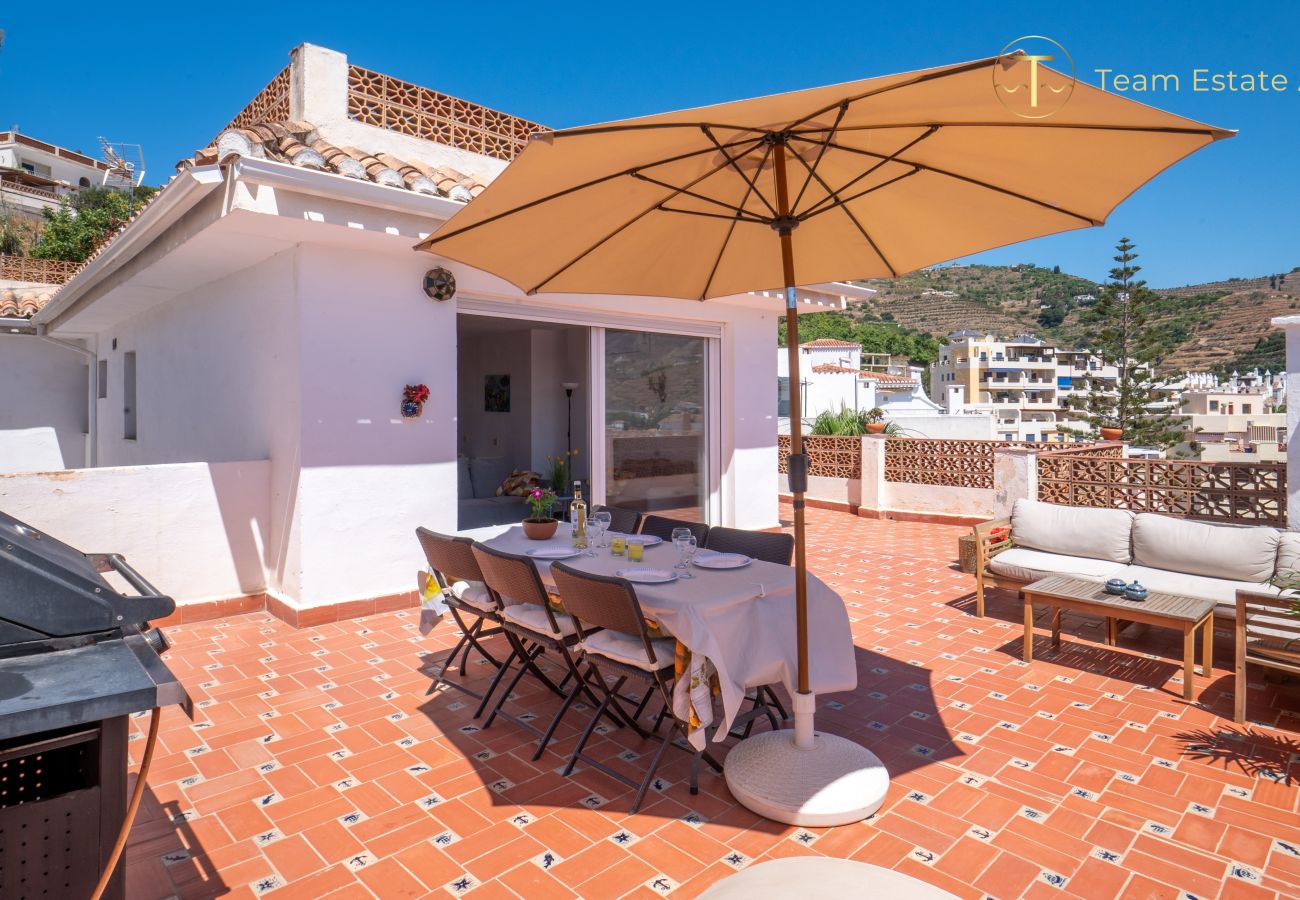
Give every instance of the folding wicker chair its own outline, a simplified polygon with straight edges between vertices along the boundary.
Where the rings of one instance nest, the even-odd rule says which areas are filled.
[[[472,548],[487,586],[497,604],[500,625],[513,650],[488,692],[515,660],[521,665],[497,700],[483,727],[490,727],[497,715],[502,715],[539,738],[533,761],[541,757],[564,716],[580,694],[585,692],[592,704],[600,704],[599,699],[581,675],[574,652],[579,640],[576,625],[571,615],[554,610],[532,559],[508,553],[476,543]],[[504,707],[525,671],[531,671],[544,686],[562,698],[563,702],[545,731],[538,730],[525,717],[508,712]],[[561,658],[568,673],[575,681],[567,693],[553,682],[537,664],[537,659],[548,650]],[[615,718],[615,724],[622,725],[622,721]]]
[[[611,516],[610,530],[625,534],[633,534],[637,533],[642,521],[642,514],[635,510],[619,507],[597,505],[592,508],[592,512],[608,512]]]
[[[602,715],[612,709],[645,739],[652,735],[636,721],[656,687],[667,712],[671,710],[675,641],[670,638],[652,638],[633,587],[626,579],[582,572],[556,562],[551,570],[566,608],[575,621],[581,641],[586,680],[603,695],[563,772],[569,776],[579,759],[637,791],[629,813],[638,811],[664,753],[676,735],[686,738],[686,727],[673,716],[674,727],[659,738],[660,743],[640,784],[583,751]],[[638,711],[632,714],[623,709],[620,691],[629,677],[648,683]],[[697,750],[691,769],[690,794],[698,793],[697,774],[698,762],[702,759],[719,773],[722,767],[708,754]],[[612,686],[605,681],[607,671],[617,679]],[[655,731],[664,716],[661,712]]]
[[[729,553],[738,553],[775,564],[790,565],[793,557],[795,542],[793,535],[786,533],[753,531],[716,526],[709,529],[704,546],[710,550]]]
[[[656,536],[665,541],[670,541],[673,530],[678,527],[685,527],[690,529],[700,547],[705,546],[710,527],[706,524],[653,515],[647,515],[642,520],[640,534]]]
[[[499,673],[503,665],[480,643],[484,638],[502,633],[496,603],[483,581],[483,577],[472,550],[473,541],[468,538],[446,536],[421,527],[416,529],[416,534],[435,579],[442,590],[444,601],[462,636],[445,660],[439,665],[431,659],[419,670],[432,678],[427,694],[433,693],[443,683],[480,701],[473,717],[481,716],[491,695],[491,689],[481,693],[464,684],[447,679],[447,672],[460,654],[459,676],[464,679],[471,649],[476,651]],[[493,678],[493,687],[500,678]]]

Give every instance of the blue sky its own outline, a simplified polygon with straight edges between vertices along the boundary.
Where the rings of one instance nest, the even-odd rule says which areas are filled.
[[[1097,84],[1096,70],[1179,73],[1181,91],[1127,96],[1242,133],[1237,138],[1212,145],[1158,178],[1120,207],[1104,227],[1034,241],[973,257],[978,263],[1036,262],[1094,278],[1104,278],[1115,239],[1126,234],[1138,243],[1148,280],[1158,286],[1287,271],[1300,264],[1300,50],[1300,6],[1291,3],[1143,4],[1096,6],[1062,3],[823,3],[485,4],[479,5],[351,3],[268,3],[221,6],[142,2],[120,6],[61,4],[56,15],[40,4],[10,5],[0,24],[7,32],[0,59],[0,126],[94,153],[98,135],[143,145],[150,184],[166,179],[176,161],[201,146],[287,62],[289,49],[305,40],[345,52],[352,62],[550,125],[563,127],[873,76],[992,55],[1021,34],[1046,34],[1070,51],[1081,79]],[[1195,93],[1191,89],[1192,70],[1281,73],[1291,82],[1287,93]]]

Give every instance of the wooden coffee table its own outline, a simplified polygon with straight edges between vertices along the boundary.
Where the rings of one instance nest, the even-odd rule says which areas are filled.
[[[1202,628],[1202,675],[1208,677],[1212,671],[1212,654],[1214,601],[1154,591],[1143,601],[1134,601],[1122,596],[1105,593],[1103,583],[1059,575],[1032,582],[1020,590],[1024,605],[1024,662],[1032,662],[1033,622],[1033,607],[1036,603],[1052,606],[1052,637],[1054,646],[1060,646],[1060,615],[1065,609],[1101,615],[1106,619],[1105,643],[1114,646],[1117,635],[1116,621],[1130,621],[1182,630],[1184,654],[1183,695],[1185,700],[1191,700],[1195,650],[1195,631]]]

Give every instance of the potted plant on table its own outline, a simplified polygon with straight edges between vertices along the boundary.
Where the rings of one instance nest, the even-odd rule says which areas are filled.
[[[559,524],[558,520],[550,515],[557,494],[549,488],[536,487],[527,496],[527,501],[530,508],[531,515],[523,520],[522,525],[525,537],[532,540],[547,540],[554,536]]]

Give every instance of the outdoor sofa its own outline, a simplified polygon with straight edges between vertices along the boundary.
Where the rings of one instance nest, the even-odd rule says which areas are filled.
[[[1147,513],[1135,514],[1125,510],[1073,507],[1022,499],[1016,501],[1011,516],[975,525],[976,563],[976,613],[984,616],[984,595],[988,586],[1015,589],[1050,575],[1067,575],[1100,582],[1113,578],[1139,582],[1149,590],[1215,600],[1215,619],[1224,626],[1236,621],[1238,591],[1277,598],[1280,593],[1270,582],[1277,575],[1300,569],[1300,533],[1259,526],[1216,524]]]

